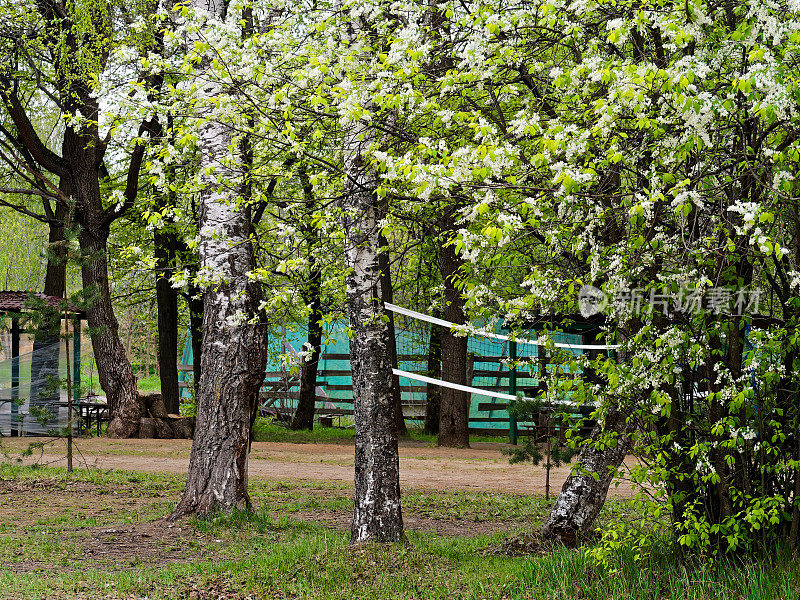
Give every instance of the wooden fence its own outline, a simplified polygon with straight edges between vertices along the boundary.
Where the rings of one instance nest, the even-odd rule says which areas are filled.
[[[335,392],[335,397],[317,394],[316,414],[322,417],[340,417],[353,415],[352,382],[350,369],[322,368],[318,370],[317,387],[328,392]],[[260,393],[262,413],[287,418],[299,396],[299,378],[286,371],[270,371],[265,373],[264,387]],[[467,373],[469,384],[477,389],[508,393],[511,372],[502,365],[503,358],[494,356],[470,356]],[[497,401],[486,402],[470,397],[470,426],[470,433],[480,435],[509,435],[508,403]],[[428,385],[413,383],[400,386],[404,396],[404,415],[407,420],[424,420],[426,399],[409,398],[409,394],[427,394]],[[540,437],[547,426],[549,417],[546,410],[533,417],[533,421],[519,424],[519,435],[533,435]],[[536,390],[537,378],[529,373],[518,371],[516,375],[517,389],[527,395],[533,395]],[[579,434],[587,435],[594,423],[590,416],[593,409],[584,407],[569,410],[584,418]],[[398,355],[398,362],[427,362],[427,356],[414,355]],[[323,354],[323,360],[349,361],[349,354]],[[188,372],[193,370],[192,365],[179,365],[179,371]],[[486,378],[494,380],[492,385],[485,385]],[[328,379],[340,380],[336,383],[329,383]],[[418,370],[410,371],[419,374],[427,374]],[[189,383],[181,382],[181,387],[187,387]],[[473,384],[475,379],[484,381]],[[341,383],[342,378],[349,380]],[[503,414],[494,415],[495,411]]]

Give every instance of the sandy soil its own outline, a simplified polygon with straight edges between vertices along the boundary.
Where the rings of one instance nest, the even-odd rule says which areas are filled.
[[[403,441],[400,448],[401,486],[407,489],[484,491],[489,492],[545,493],[545,469],[527,464],[510,465],[506,457],[501,454],[502,444],[476,443],[469,449],[451,449],[432,447],[420,442]],[[273,480],[303,480],[340,482],[353,485],[353,444],[303,444],[268,442],[253,443],[249,471],[251,477]],[[81,457],[78,464],[98,468],[182,474],[187,471],[191,440],[115,440],[96,438],[76,441]],[[45,447],[43,456],[38,453],[24,459],[25,463],[37,462],[59,466],[65,466],[66,442],[59,440]],[[32,439],[2,438],[1,442],[6,461],[12,460]],[[551,489],[557,493],[569,473],[569,466],[551,470]],[[611,490],[611,496],[630,496],[633,492],[631,486],[623,484]]]

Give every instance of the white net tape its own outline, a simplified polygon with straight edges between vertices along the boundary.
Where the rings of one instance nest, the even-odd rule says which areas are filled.
[[[545,346],[549,344],[546,341],[512,337],[497,333],[484,331],[469,325],[460,325],[408,309],[389,303],[384,303],[385,308],[392,312],[438,325],[467,334],[505,341],[536,346]],[[553,347],[571,350],[611,350],[619,348],[619,345],[596,344],[587,344],[553,343]]]

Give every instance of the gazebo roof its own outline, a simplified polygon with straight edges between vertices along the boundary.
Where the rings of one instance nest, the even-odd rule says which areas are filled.
[[[43,301],[51,307],[57,307],[59,302],[63,301],[63,298],[27,291],[4,291],[0,290],[0,314],[9,313],[18,313],[29,312],[32,308],[27,304],[32,296]],[[83,317],[84,312],[71,305],[69,312]]]

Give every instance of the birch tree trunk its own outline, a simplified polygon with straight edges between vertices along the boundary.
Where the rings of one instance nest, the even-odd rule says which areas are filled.
[[[543,525],[542,534],[545,538],[558,540],[569,546],[576,546],[590,534],[591,528],[605,502],[612,479],[631,447],[631,435],[635,429],[634,421],[630,417],[630,411],[610,411],[605,420],[605,428],[599,422],[592,431],[590,442],[583,446],[575,461],[577,467],[565,482],[556,501]],[[603,444],[600,448],[594,444],[601,436],[607,436],[609,432],[615,433],[616,443],[613,447]]]
[[[575,467],[565,483],[542,527],[543,537],[560,541],[569,546],[576,546],[589,536],[592,526],[605,502],[611,481],[631,448],[632,438],[637,426],[631,405],[611,407],[592,430],[589,442],[583,445],[575,460]],[[630,331],[637,329],[638,325],[629,322],[619,326],[618,331],[627,338]],[[627,352],[619,349],[616,360],[623,362],[629,359]]]
[[[249,208],[230,201],[233,192],[220,182],[235,181],[238,174],[229,166],[232,140],[230,128],[209,118],[199,129],[200,158],[198,168],[201,175],[199,238],[200,276],[204,280],[203,311],[202,367],[197,396],[197,420],[186,486],[182,497],[170,520],[193,514],[204,518],[217,511],[228,512],[237,507],[249,509],[251,505],[247,488],[251,425],[258,403],[258,391],[265,375],[267,327],[263,322],[253,322],[258,314],[261,297],[260,286],[247,277],[255,266]],[[197,9],[208,11],[210,18],[225,19],[225,6],[212,0],[198,0],[192,4]],[[198,68],[198,84],[204,86],[203,72],[209,64],[205,59]]]
[[[377,174],[364,155],[375,139],[371,126],[362,120],[350,125],[344,134],[344,168],[346,177],[343,202],[344,216],[347,301],[350,326],[354,333],[350,341],[350,355],[353,385],[354,414],[356,430],[355,449],[355,505],[351,536],[352,543],[398,541],[404,538],[400,497],[398,445],[392,389],[392,363],[389,350],[389,326],[383,304],[379,260],[379,210],[377,200]]]

